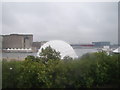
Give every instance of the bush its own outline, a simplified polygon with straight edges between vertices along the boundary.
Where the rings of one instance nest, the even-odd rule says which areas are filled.
[[[53,56],[42,57],[40,58],[32,56],[28,56],[24,61],[3,61],[3,88],[27,88],[78,88],[85,87],[83,88],[98,87],[119,87],[120,81],[120,62],[118,58],[120,55],[114,55],[110,56],[103,52],[99,52],[99,53],[88,54],[83,56],[84,57],[74,60],[68,57],[65,57],[64,60],[60,60],[59,54],[49,54]],[[43,56],[45,56],[48,54],[44,54],[42,53]],[[59,55],[56,57],[54,56]],[[43,52],[46,53],[46,51]],[[55,51],[54,51],[55,53],[57,52]],[[45,59],[46,63],[44,61]],[[47,62],[46,60],[47,58]]]

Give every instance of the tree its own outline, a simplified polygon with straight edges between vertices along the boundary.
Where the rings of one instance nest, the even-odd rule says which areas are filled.
[[[69,61],[73,60],[73,58],[69,56],[66,56],[62,59],[65,61]]]
[[[42,47],[42,50],[40,54],[40,58],[43,60],[45,61],[43,62],[47,62],[49,60],[60,60],[61,56],[60,57],[60,52],[58,52],[54,49],[53,49],[49,46],[44,49]]]
[[[33,56],[30,55],[25,58],[26,62],[27,60],[31,61],[35,61],[37,59]]]

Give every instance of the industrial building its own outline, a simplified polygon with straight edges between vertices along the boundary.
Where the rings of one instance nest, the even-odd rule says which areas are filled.
[[[110,42],[104,41],[100,42],[92,42],[93,45],[97,47],[110,46]]]
[[[48,41],[42,41],[40,42],[33,42],[32,44],[32,48],[33,52],[38,52],[38,48],[39,50],[41,46],[47,42]]]
[[[8,35],[2,35],[2,47],[3,49],[12,48],[25,48],[23,49],[28,48],[32,48],[33,39],[33,35],[31,34],[12,34]]]
[[[38,48],[39,50],[41,46],[41,42],[33,42],[32,44],[32,48],[33,52],[37,52],[38,50]]]
[[[42,45],[48,41],[34,42],[33,41],[33,35],[31,34],[11,34],[9,35],[2,35],[2,46],[3,52],[37,52],[38,50],[41,46]]]

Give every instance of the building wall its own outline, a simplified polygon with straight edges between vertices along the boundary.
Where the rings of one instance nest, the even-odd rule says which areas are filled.
[[[33,38],[33,36],[31,35],[25,35],[24,38],[24,48],[32,48]]]
[[[38,52],[38,48],[39,50],[41,46],[41,42],[33,42],[32,44],[33,50],[33,52]]]
[[[8,48],[32,48],[33,36],[34,35],[31,35],[27,34],[29,35],[19,34],[12,34],[8,35],[3,35],[3,40],[2,38],[3,43],[2,41],[3,46],[2,44],[3,48],[3,49]]]
[[[93,45],[98,46],[110,46],[110,42],[92,42]]]

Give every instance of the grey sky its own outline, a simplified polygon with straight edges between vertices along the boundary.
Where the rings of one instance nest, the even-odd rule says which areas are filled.
[[[67,2],[59,3],[52,2],[50,3],[46,2],[46,3],[41,2],[37,3],[31,2],[22,3],[18,2],[20,3],[3,3],[2,11],[3,19],[2,23],[3,29],[2,33],[4,34],[19,33],[32,33],[34,36],[34,41],[53,40],[58,39],[66,41],[70,43],[90,43],[93,41],[109,41],[113,43],[117,43],[118,41],[118,3],[113,2],[109,2],[105,3],[106,2],[98,3],[100,2],[94,3],[96,2],[86,3],[80,3],[82,2],[77,3],[73,3]]]

